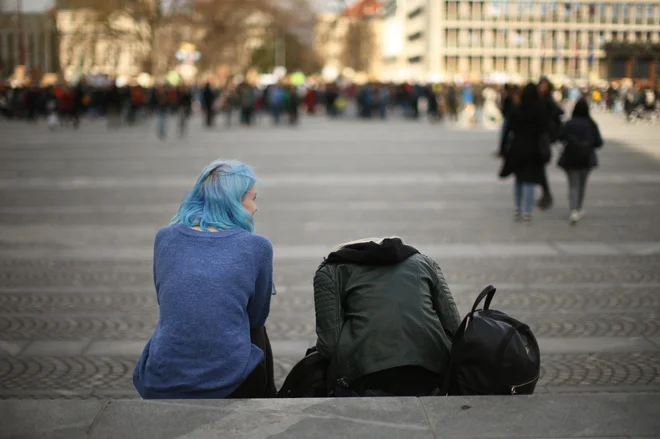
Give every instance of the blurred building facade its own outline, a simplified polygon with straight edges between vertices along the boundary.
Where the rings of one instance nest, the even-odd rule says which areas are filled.
[[[618,81],[629,80],[634,83],[639,83],[650,86],[656,85],[660,86],[660,42],[611,42],[606,44],[605,48],[607,63],[608,79]]]
[[[390,36],[382,51],[384,76],[424,80],[461,80],[480,79],[524,81],[546,75],[559,82],[574,80],[580,82],[594,81],[608,78],[608,62],[604,48],[608,42],[653,43],[660,41],[660,0],[551,1],[545,0],[522,1],[470,0],[385,0],[383,8],[384,29],[399,29],[399,36]]]
[[[41,10],[34,5],[26,4],[33,7],[27,7],[20,13],[15,7],[15,3],[0,2],[0,77],[6,77],[12,75],[18,65],[24,65],[27,71],[37,70],[42,73],[58,72],[59,68],[58,49],[58,35],[55,20],[51,10],[44,6]]]
[[[381,64],[380,47],[383,36],[382,21],[380,17],[381,1],[363,0],[358,2],[338,13],[329,12],[318,14],[315,27],[314,47],[323,67],[324,76],[328,79],[341,75],[350,76],[354,73],[360,73],[370,79],[379,79],[381,75]]]
[[[59,54],[61,71],[65,79],[70,80],[76,76],[101,74],[116,77],[134,77],[142,72],[150,70],[151,54],[151,29],[147,21],[138,19],[127,14],[113,13],[104,16],[102,11],[81,7],[68,7],[68,1],[58,1],[56,16],[57,27],[59,34]]]

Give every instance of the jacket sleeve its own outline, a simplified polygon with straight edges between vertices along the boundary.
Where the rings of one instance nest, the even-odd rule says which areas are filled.
[[[431,274],[434,283],[432,292],[433,304],[436,313],[447,335],[448,335],[452,341],[461,323],[460,314],[448,285],[440,267],[435,261],[427,257],[432,269]]]
[[[560,127],[558,139],[559,141],[564,142],[567,140],[567,129],[570,125],[570,121],[566,123],[561,125]]]
[[[503,157],[506,155],[509,144],[508,140],[509,136],[512,131],[512,124],[511,117],[503,119],[503,127],[502,131],[503,131],[501,138],[500,137],[499,157]]]
[[[324,358],[330,360],[334,356],[341,332],[343,322],[340,293],[334,280],[327,271],[323,269],[319,269],[314,278],[314,301],[316,321],[317,347],[319,354]]]

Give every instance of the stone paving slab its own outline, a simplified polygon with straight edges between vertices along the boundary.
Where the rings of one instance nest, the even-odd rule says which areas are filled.
[[[51,356],[55,355],[66,356],[80,356],[90,344],[90,340],[80,339],[71,341],[55,340],[43,340],[31,342],[21,353],[22,355],[29,356]]]
[[[0,399],[11,398],[46,397],[74,398],[87,397],[115,392],[120,396],[138,397],[132,383],[133,368],[140,353],[136,349],[131,355],[119,356],[98,356],[94,355],[74,356],[0,356]],[[554,393],[562,391],[581,392],[595,392],[605,389],[609,392],[660,392],[660,352],[656,349],[648,352],[600,352],[542,353],[541,379],[536,393]],[[283,350],[279,351],[274,347],[276,380],[278,387],[293,366],[303,355],[308,344],[302,341],[297,343],[285,343]]]
[[[660,241],[658,242],[644,242],[631,246],[603,243],[570,243],[556,242],[552,244],[537,243],[517,244],[467,244],[423,245],[413,242],[409,243],[419,248],[430,257],[448,259],[466,258],[519,257],[537,257],[567,255],[594,256],[658,255],[660,255]],[[5,259],[14,258],[20,260],[40,259],[74,261],[80,260],[115,261],[143,261],[151,256],[154,250],[146,247],[116,246],[108,246],[89,248],[56,248],[54,243],[52,248],[28,248],[0,249],[0,258]],[[279,246],[274,247],[274,260],[310,260],[328,253],[328,248],[323,246]]]
[[[81,355],[94,356],[140,356],[148,339],[136,340],[102,341],[77,340],[73,341],[51,340],[33,341],[26,345],[22,342],[18,342],[22,349],[14,348],[17,356],[19,351],[21,356],[77,356]],[[591,337],[587,338],[537,338],[538,342],[543,355],[551,354],[578,353],[635,353],[660,351],[660,347],[656,344],[660,338],[630,337]],[[277,339],[272,344],[273,351],[278,355],[295,358],[302,355],[309,347],[315,345],[315,338],[313,332],[306,334],[298,334],[295,339],[287,340],[281,340],[281,335],[275,331],[270,331],[271,336]]]
[[[0,330],[5,341],[35,340],[36,341],[57,340],[68,341],[83,340],[98,342],[119,342],[123,340],[138,339],[142,340],[150,337],[157,322],[158,314],[155,308],[152,313],[137,312],[133,310],[122,312],[92,312],[57,314],[0,314]],[[533,312],[496,304],[498,309],[508,312],[529,325],[538,338],[554,338],[571,340],[579,344],[578,338],[589,340],[593,337],[609,338],[656,337],[660,334],[660,308],[645,308],[644,310],[601,313],[577,309],[572,311]],[[271,310],[269,328],[270,333],[279,340],[315,339],[315,322],[313,314],[300,310],[293,310],[286,307],[276,306]],[[468,311],[471,306],[470,300],[459,300],[459,310]]]
[[[334,437],[367,439],[412,438],[432,439],[437,437],[450,438],[629,438],[634,437],[657,438],[660,430],[660,400],[653,394],[592,394],[588,395],[546,395],[542,396],[347,399],[254,400],[218,401],[171,401],[149,402],[124,400],[108,401],[0,401],[0,413],[9,415],[0,432],[0,438],[30,438],[40,436],[71,439],[98,439],[118,437],[172,439],[178,438],[201,439],[221,437],[225,439],[296,438]]]
[[[660,309],[660,283],[627,284],[623,283],[584,283],[513,284],[498,284],[497,306],[508,311],[529,311],[544,312],[569,311],[574,312],[589,311],[594,313],[611,314],[641,310],[654,311]],[[115,313],[149,313],[156,316],[158,309],[156,297],[152,284],[138,287],[96,285],[87,287],[34,287],[0,288],[0,316],[7,317],[22,314],[49,314],[54,317],[62,313],[79,314],[102,312],[111,315]],[[310,283],[305,284],[278,286],[278,294],[271,304],[273,312],[286,311],[303,315],[313,308],[313,294]],[[479,290],[482,285],[452,284],[451,289],[460,308],[466,308],[472,305],[474,292]]]

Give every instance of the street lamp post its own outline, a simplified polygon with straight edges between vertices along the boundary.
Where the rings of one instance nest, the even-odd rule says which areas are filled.
[[[17,23],[18,31],[19,57],[20,65],[25,65],[26,59],[25,49],[23,37],[23,0],[17,0]]]

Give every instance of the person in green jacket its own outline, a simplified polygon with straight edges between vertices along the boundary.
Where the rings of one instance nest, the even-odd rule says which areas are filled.
[[[396,237],[366,239],[338,246],[324,261],[317,270],[314,279],[314,295],[318,352],[328,363],[328,393],[333,396],[428,396],[443,380],[448,368],[452,341],[461,321],[458,309],[442,272],[437,263]]]

